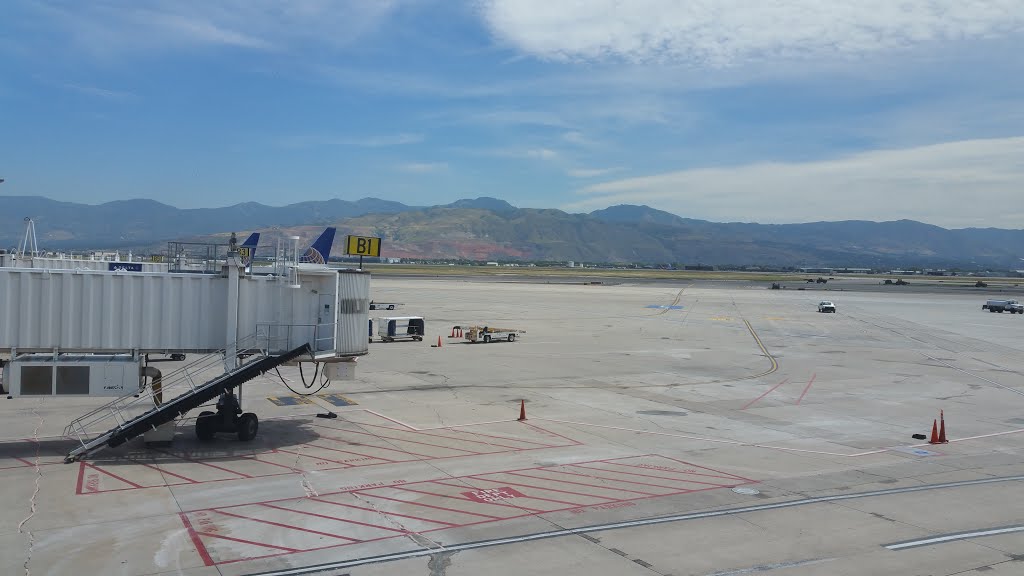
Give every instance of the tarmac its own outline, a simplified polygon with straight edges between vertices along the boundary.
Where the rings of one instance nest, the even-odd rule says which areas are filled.
[[[225,435],[208,444],[196,440],[191,419],[181,420],[171,446],[147,448],[140,438],[77,463],[62,463],[75,441],[60,437],[69,421],[104,402],[100,399],[0,399],[0,574],[369,575],[703,575],[1024,574],[1024,316],[983,312],[984,290],[884,290],[842,278],[823,288],[772,290],[756,282],[586,284],[390,278],[372,280],[371,295],[376,302],[401,301],[399,309],[370,315],[424,316],[428,332],[424,342],[372,342],[369,355],[358,360],[354,379],[306,388],[296,367],[268,374],[244,386],[243,404],[261,418],[259,436],[247,444]],[[526,330],[515,342],[469,343],[451,336],[455,326],[488,325]],[[911,438],[929,433],[942,412],[948,444]],[[837,314],[818,314],[817,301],[834,301]]]

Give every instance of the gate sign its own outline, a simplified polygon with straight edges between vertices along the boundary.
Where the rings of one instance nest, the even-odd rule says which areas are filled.
[[[381,238],[377,237],[363,237],[348,235],[346,243],[346,254],[351,255],[376,257],[380,257],[380,252]]]

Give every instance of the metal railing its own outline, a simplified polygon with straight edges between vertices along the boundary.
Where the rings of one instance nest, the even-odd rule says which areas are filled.
[[[309,344],[315,353],[332,352],[336,350],[336,323],[312,324],[293,324],[257,323],[256,344],[268,353],[273,354],[285,352],[303,344]]]
[[[225,364],[226,348],[201,357],[195,361],[162,375],[160,386],[156,389],[150,385],[101,406],[76,419],[66,426],[63,436],[79,441],[84,447],[97,435],[124,424],[144,413],[157,410],[160,405],[172,399],[195,390],[210,380],[226,373]],[[237,340],[235,347],[239,356],[244,359],[240,363],[267,356],[268,350],[258,345],[259,333]]]

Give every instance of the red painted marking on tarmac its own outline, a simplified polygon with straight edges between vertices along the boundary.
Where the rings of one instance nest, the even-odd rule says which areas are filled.
[[[257,455],[238,455],[242,458],[250,459],[260,463],[283,468],[287,469],[292,472],[301,473],[302,470],[286,465],[264,460],[260,460]]]
[[[814,382],[816,377],[816,373],[813,373],[808,383],[804,389],[800,396],[796,402],[796,405],[799,405],[804,397],[807,393]]]
[[[456,500],[464,502],[472,502],[479,503],[478,501],[461,496],[454,496],[441,493],[437,493],[409,488],[405,485],[392,487],[401,490],[432,496]],[[519,510],[526,510],[539,513],[544,512],[544,510],[530,508],[523,506],[491,502],[486,505],[512,508]],[[439,482],[434,481],[430,484],[438,484]],[[466,488],[464,485],[462,488]]]
[[[179,516],[182,521],[193,544],[197,552],[205,566],[213,566],[215,563],[204,544],[185,513],[179,513]]]
[[[529,488],[542,491],[562,493],[573,495],[612,501],[617,501],[620,499],[578,492],[559,489],[549,488],[541,486],[514,482],[506,480],[494,480],[483,477],[492,475],[496,476],[502,473],[493,473],[490,474],[470,476],[469,478],[499,484],[504,484]],[[550,480],[550,482],[558,483],[560,480]]]
[[[329,514],[299,510],[288,506],[308,500],[379,514],[385,517],[406,518],[438,525],[418,532],[430,532],[510,520],[554,512],[596,510],[606,506],[668,496],[693,493],[756,482],[738,477],[721,479],[743,481],[725,485],[632,472],[617,472],[601,469],[597,470],[628,476],[665,479],[683,484],[692,483],[706,486],[692,489],[568,472],[539,467],[521,469],[525,472],[539,472],[605,480],[612,483],[650,485],[671,490],[666,493],[651,493],[605,485],[597,485],[565,479],[535,476],[515,471],[503,471],[463,477],[419,481],[408,484],[344,489],[332,494],[353,494],[365,499],[376,499],[441,511],[455,518],[475,517],[481,520],[458,523],[392,512],[377,508],[372,504],[361,506],[324,499],[325,494],[314,498],[290,498],[197,511],[201,513],[216,513],[288,529],[330,536],[344,542],[312,548],[297,550],[199,531],[198,535],[225,539],[285,551],[281,553],[219,561],[215,564],[225,564],[292,553],[327,549],[402,537],[410,531]],[[360,525],[388,531],[393,534],[362,541],[347,537],[310,530],[297,525],[271,521],[225,511],[242,506],[262,506],[269,509]],[[396,498],[374,492],[391,489],[485,505],[509,507],[515,511],[511,516],[503,517]],[[561,506],[548,510],[540,510],[502,503],[501,499],[492,501],[489,493],[479,497],[475,492],[452,495],[416,489],[410,486],[430,484],[461,489],[470,488],[480,492],[495,492],[495,488],[481,490],[478,486],[492,484],[504,489],[511,497],[556,503]],[[493,479],[507,476],[516,476],[555,485],[579,485],[600,491],[607,491],[620,494],[631,493],[638,496],[617,498]],[[540,493],[562,493],[571,494],[599,501],[588,504],[541,497],[515,491],[509,486],[522,486]],[[690,475],[694,472],[669,469],[668,473],[654,466],[643,468],[643,472],[657,471],[661,473]],[[611,461],[597,460],[579,463],[577,467],[586,470],[595,470],[581,464],[602,465],[619,464]],[[649,454],[645,456],[671,461],[692,468],[709,469],[659,455]],[[470,487],[451,482],[461,479],[476,481]],[[636,456],[617,459],[627,461],[643,457]],[[638,471],[640,466],[621,464]],[[270,502],[282,502],[276,506]]]
[[[252,476],[235,471],[213,464],[195,459],[187,455],[186,453],[178,454],[159,449],[154,449],[157,451],[173,457],[197,464],[213,468],[236,475],[242,478],[253,478]]]
[[[420,435],[441,438],[458,442],[464,442],[473,443],[512,449],[513,450],[518,450],[522,448],[515,446],[511,446],[479,440],[473,440],[469,439],[452,437],[441,434],[433,434],[421,431],[416,431],[413,433]],[[398,429],[390,427],[379,425],[359,423],[360,426],[365,426],[386,429],[388,430],[403,431]]]
[[[783,380],[758,397],[751,401],[747,404],[740,409],[745,410],[760,400],[779,387],[789,381],[789,378]]]
[[[402,533],[407,533],[409,531],[354,520],[346,518],[320,514],[271,504],[260,504],[261,506],[289,512],[293,512],[298,514],[312,516],[342,522],[355,524],[388,531]]]
[[[140,465],[156,470],[162,474],[173,476],[184,480],[188,483],[200,483],[200,481],[195,480],[191,478],[185,476],[161,469],[156,465],[150,464],[135,460],[130,460],[133,462]],[[173,485],[182,485],[180,484],[166,484],[165,482],[164,486]]]
[[[470,434],[478,436],[494,438],[536,445],[540,447],[548,448],[561,447],[561,445],[544,444],[539,442],[504,436],[486,434],[460,429],[448,429],[452,432],[466,434]]]
[[[425,445],[453,451],[462,452],[469,454],[478,455],[498,453],[499,452],[481,452],[462,449],[436,444],[425,442],[375,434],[369,432],[365,432],[328,426],[324,425],[314,424],[316,426],[330,429],[344,433],[351,433],[371,436],[375,438],[379,438],[392,440],[400,442],[411,443]]]
[[[26,466],[30,467],[34,467],[35,463],[20,457],[13,457],[13,459],[23,463]]]
[[[436,457],[430,455],[418,453],[392,448],[367,444],[360,444],[360,446],[364,446],[376,449],[392,451],[423,458],[432,459]],[[317,434],[321,438],[337,441],[346,444],[350,444],[346,439],[322,434]],[[313,424],[316,426],[342,432],[347,432],[347,431],[332,427]],[[312,445],[319,447],[321,446],[310,443]]]
[[[324,503],[367,511],[383,514],[387,516],[393,516],[411,519],[437,524],[441,524],[447,527],[455,527],[463,525],[443,521],[387,511],[336,502],[319,498],[310,498],[313,500]]]
[[[309,442],[306,445],[316,448],[342,453],[353,454],[359,456],[371,458],[391,463],[414,461],[416,459],[408,460],[394,460],[350,450],[346,450],[319,445]],[[391,448],[364,445],[364,446],[376,448],[385,450],[394,451],[413,456],[422,457],[428,457],[425,455],[421,455]],[[341,439],[321,435],[320,437],[329,440],[345,442]]]
[[[80,495],[84,492],[82,492],[84,478],[85,466],[85,462],[80,462],[80,466],[77,479],[76,490],[76,494]]]
[[[556,503],[576,507],[585,506],[585,504],[530,495],[513,490],[507,486],[503,486],[501,490],[506,491],[511,490],[513,499],[523,498]],[[478,497],[475,493],[480,491],[493,490],[485,488],[477,488],[470,492],[463,492],[462,495],[474,501],[489,504],[493,502]],[[439,481],[433,483],[460,488],[465,488],[465,486],[455,484],[451,484]],[[514,504],[512,506],[522,509],[528,509]],[[498,500],[502,503],[506,500]]]
[[[646,496],[660,496],[661,494],[652,493],[626,489],[614,486],[598,485],[587,483],[549,478],[540,477],[523,474],[520,472],[505,472],[508,474],[530,478],[534,480],[542,480],[561,483],[573,484],[606,490],[625,492],[629,492]],[[540,469],[546,471],[550,471],[547,469]]]
[[[492,520],[501,520],[504,518],[501,517],[449,508],[427,504],[419,502],[405,500],[374,494],[363,492],[359,492],[363,496],[377,498],[401,503],[429,508],[473,516],[488,518]]]
[[[86,463],[84,465],[94,470],[112,477],[133,487],[133,488],[140,489],[144,488],[144,487],[128,480],[113,473],[103,469],[98,466]]]
[[[672,461],[684,465],[688,468],[696,468],[716,473],[714,475],[686,472],[683,473],[690,474],[720,477],[725,477],[739,479],[749,482],[756,482],[755,480],[729,473],[684,461],[668,456],[664,456],[653,454],[648,455]]]
[[[344,462],[322,457],[290,450],[282,449],[275,449],[274,453],[282,453],[289,454],[335,464],[348,468],[354,467],[355,466]]]
[[[209,510],[220,514],[254,522],[266,524],[278,527],[311,533],[334,538],[346,540],[352,542],[361,542],[361,540],[338,535],[300,527],[257,518],[250,517],[222,510],[214,509]]]
[[[208,537],[223,539],[260,547],[283,550],[287,553],[292,553],[303,552],[304,550],[275,545],[247,540],[235,537],[204,532],[197,532],[198,535]],[[240,560],[248,560],[252,558],[244,558]],[[230,563],[228,562],[220,562],[223,563]]]
[[[593,468],[577,464],[572,465],[572,466],[583,469],[595,471],[605,472],[650,478],[661,479],[665,479],[676,482],[696,484],[719,487],[727,487],[731,485],[725,484],[715,483],[678,478],[632,472],[620,472],[603,468]]]

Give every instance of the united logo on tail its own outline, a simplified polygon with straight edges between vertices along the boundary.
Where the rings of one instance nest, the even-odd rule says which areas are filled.
[[[313,243],[299,259],[299,263],[327,264],[333,244],[336,230],[334,227],[328,227]]]

